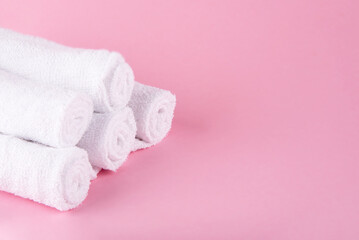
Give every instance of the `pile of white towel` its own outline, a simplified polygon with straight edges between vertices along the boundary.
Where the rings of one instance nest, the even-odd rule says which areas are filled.
[[[122,165],[132,151],[148,147],[160,142],[170,130],[176,102],[175,96],[168,91],[144,85],[134,81],[134,75],[131,68],[119,53],[102,50],[92,50],[67,47],[44,39],[22,34],[5,29],[0,29],[0,190],[39,202],[63,211],[74,208],[83,202],[87,195],[91,179],[96,178],[97,173],[102,169],[115,171]]]

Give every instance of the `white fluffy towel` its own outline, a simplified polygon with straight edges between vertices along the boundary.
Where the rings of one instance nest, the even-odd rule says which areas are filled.
[[[68,47],[40,38],[22,34],[6,29],[0,29],[0,68],[20,75],[33,81],[50,83],[59,86],[75,90],[81,91],[90,95],[94,103],[95,111],[100,112],[106,112],[115,108],[122,108],[128,103],[134,84],[134,75],[131,67],[127,64],[122,56],[118,53],[105,50],[96,50],[73,48]]]
[[[94,114],[93,119],[88,129],[77,146],[84,149],[88,152],[90,162],[92,166],[114,171],[118,169],[127,158],[132,149],[134,143],[136,131],[136,125],[132,110],[126,106],[126,108],[109,113],[103,114]]]
[[[87,158],[87,153],[83,150],[76,147],[57,149],[19,139],[14,137],[0,134],[0,190],[15,194],[58,209],[62,211],[68,210],[77,207],[86,198],[90,183],[91,166]]]
[[[133,151],[154,145],[161,141],[168,133],[171,127],[176,101],[176,97],[171,92],[153,87],[144,85],[136,82],[134,88],[132,96],[129,103],[129,107],[133,110],[137,126],[136,141],[133,147]]]
[[[25,139],[35,141],[47,145],[55,147],[66,147],[75,146],[81,138],[89,125],[93,112],[93,105],[90,98],[87,95],[51,86],[31,82],[12,74],[0,70],[0,132],[5,134],[12,135]]]

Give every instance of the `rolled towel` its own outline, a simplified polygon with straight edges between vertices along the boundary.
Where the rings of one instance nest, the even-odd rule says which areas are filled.
[[[105,50],[96,50],[73,48],[68,47],[40,38],[22,34],[6,29],[0,29],[0,68],[21,75],[32,81],[51,83],[59,86],[87,93],[91,97],[94,104],[95,111],[100,112],[106,112],[115,108],[122,108],[127,104],[130,98],[134,83],[134,76],[131,67],[125,62],[123,57],[118,53]]]
[[[109,113],[103,114],[94,114],[92,122],[77,146],[84,149],[88,152],[90,162],[92,166],[114,171],[118,169],[126,159],[131,150],[134,143],[136,131],[136,125],[132,110],[127,107],[124,109]]]
[[[138,139],[133,146],[133,151],[154,145],[161,141],[168,133],[171,127],[176,101],[176,97],[171,92],[153,87],[144,85],[136,82],[134,88],[132,96],[128,105],[132,108],[135,117],[137,128],[136,138]]]
[[[34,83],[12,74],[0,70],[0,132],[55,147],[66,147],[75,146],[79,141],[89,125],[93,112],[93,105],[88,95],[43,84]]]
[[[57,149],[19,139],[15,137],[0,134],[0,190],[15,194],[55,208],[59,210],[64,211],[77,207],[86,197],[88,192],[90,181],[91,166],[87,158],[87,153],[83,150],[76,147]]]

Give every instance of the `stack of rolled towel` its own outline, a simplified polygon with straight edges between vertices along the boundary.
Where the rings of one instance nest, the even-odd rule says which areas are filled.
[[[171,127],[176,102],[176,98],[171,92],[142,84],[134,81],[134,72],[119,53],[105,50],[92,50],[67,47],[44,39],[22,34],[6,29],[0,29],[0,190],[39,202],[63,211],[74,208],[83,202],[87,195],[90,183],[101,169],[116,171],[124,162],[131,152],[157,144],[166,136]]]

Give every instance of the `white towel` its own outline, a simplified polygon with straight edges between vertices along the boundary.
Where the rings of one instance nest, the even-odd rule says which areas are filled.
[[[57,149],[19,139],[14,137],[0,134],[0,190],[15,194],[58,209],[62,211],[68,210],[77,207],[86,197],[89,190],[91,166],[87,158],[87,153],[83,150],[76,147]]]
[[[20,75],[33,81],[44,82],[71,89],[81,91],[90,95],[94,103],[95,112],[105,112],[117,108],[122,108],[127,104],[132,92],[134,81],[134,76],[132,70],[119,53],[102,50],[95,50],[72,48],[68,47],[36,37],[25,35],[6,29],[0,29],[0,68]]]
[[[109,113],[103,114],[94,114],[92,122],[77,146],[84,149],[88,152],[90,163],[96,167],[114,171],[118,169],[127,158],[132,148],[135,139],[136,129],[136,125],[132,111],[129,107],[124,109]]]
[[[133,111],[135,117],[137,128],[136,138],[138,139],[133,146],[133,151],[154,145],[161,141],[168,133],[171,127],[176,101],[176,97],[171,92],[153,87],[144,85],[136,82],[134,88],[129,104]]]
[[[93,105],[90,99],[87,95],[51,86],[31,82],[9,73],[0,70],[0,132],[55,147],[66,147],[75,146],[81,138],[89,124],[93,113]]]

